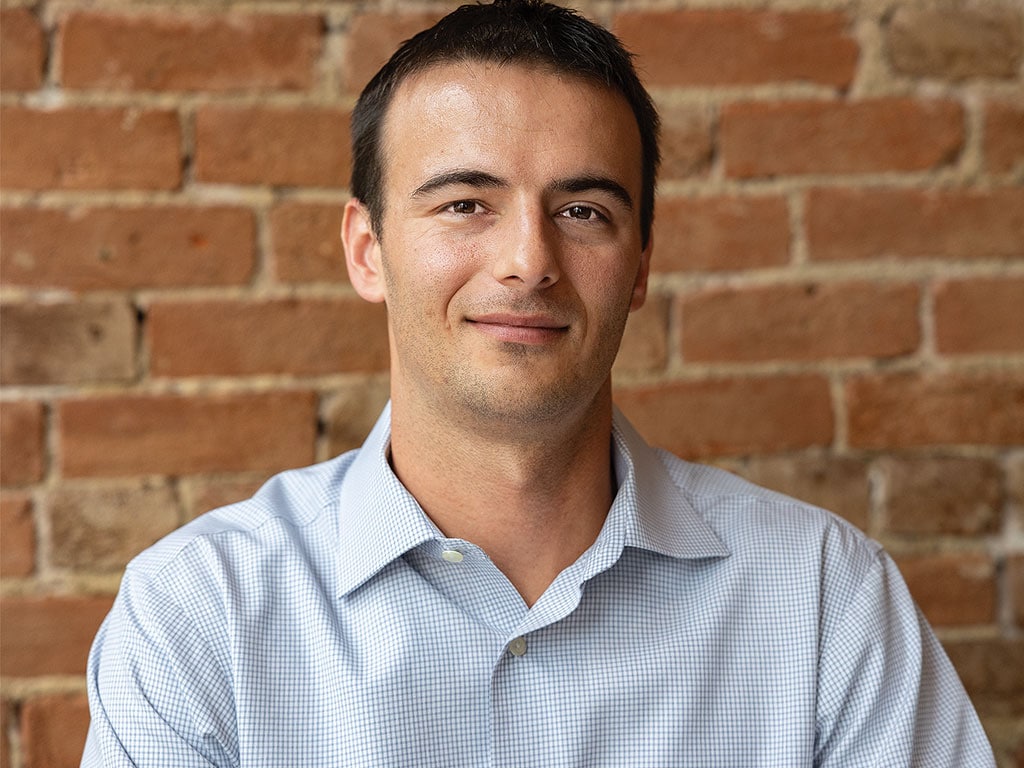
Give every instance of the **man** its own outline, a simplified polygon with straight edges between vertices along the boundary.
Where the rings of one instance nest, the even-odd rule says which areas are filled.
[[[388,306],[392,400],[362,448],[318,466],[281,474],[246,502],[213,512],[159,543],[130,566],[115,607],[97,637],[88,672],[93,721],[83,765],[238,766],[988,766],[992,753],[955,673],[884,552],[841,520],[723,473],[651,450],[612,406],[610,372],[627,314],[644,302],[650,254],[658,119],[624,52],[609,33],[566,10],[528,0],[500,0],[492,6],[463,7],[403,46],[364,91],[353,119],[355,170],[342,233],[352,283],[362,297]]]

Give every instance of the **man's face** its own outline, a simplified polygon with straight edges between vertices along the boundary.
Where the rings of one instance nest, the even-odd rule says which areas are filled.
[[[535,68],[466,62],[436,66],[405,81],[396,91],[383,125],[384,211],[378,239],[370,233],[365,211],[351,202],[346,213],[345,238],[353,284],[366,299],[386,301],[390,320],[393,393],[453,418],[463,415],[505,422],[535,423],[585,411],[604,393],[628,312],[644,303],[649,252],[640,247],[641,150],[639,132],[627,102],[619,94],[579,78],[563,77]]]

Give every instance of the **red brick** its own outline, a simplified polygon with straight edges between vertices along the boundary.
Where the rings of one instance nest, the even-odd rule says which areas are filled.
[[[776,266],[787,263],[789,258],[790,229],[786,202],[782,197],[756,197],[664,198],[659,200],[654,228],[655,248],[651,268],[657,272],[734,270]]]
[[[344,253],[340,238],[343,204],[317,204],[289,201],[276,206],[270,214],[271,237],[277,280],[290,283],[315,282],[347,283],[348,279]]]
[[[135,346],[136,322],[134,310],[127,303],[119,301],[101,302],[71,302],[55,304],[13,304],[0,307],[0,323],[3,327],[4,344],[0,352],[0,380],[5,384],[48,384],[114,381],[128,381],[135,376]]]
[[[1024,251],[1024,189],[1001,188],[988,191],[935,191],[883,189],[816,189],[808,195],[806,215],[810,257],[814,260],[837,260],[895,258],[1016,258]]]
[[[0,254],[0,264],[6,284],[33,287],[56,287],[78,291],[239,284],[250,279],[255,259],[255,224],[251,211],[228,207],[155,206],[143,208],[114,207],[63,209],[0,208],[0,228],[5,246]]]
[[[1024,167],[1024,104],[992,102],[985,107],[984,150],[986,168],[995,172],[1012,171],[1016,168]]]
[[[46,44],[43,31],[36,15],[29,8],[14,8],[0,12],[0,88],[5,91],[29,91],[37,89],[42,85],[46,52]]]
[[[848,18],[839,12],[787,12],[732,10],[637,10],[620,13],[616,18],[613,28],[629,49],[638,54],[638,64],[648,84],[656,86],[712,86],[769,83],[780,81],[802,81],[845,87],[852,81],[860,49],[850,33]]]
[[[155,303],[149,309],[147,324],[152,374],[159,376],[236,375],[275,373],[315,375],[341,372],[386,370],[389,360],[386,314],[383,305],[369,303],[356,296],[337,299],[292,299],[261,301],[188,301]]]
[[[1007,577],[1012,619],[1018,629],[1024,628],[1024,555],[1016,555],[1009,558],[1007,562]]]
[[[948,281],[939,284],[935,289],[935,316],[937,348],[940,353],[949,354],[996,352],[1024,352],[1024,279],[1000,278]]]
[[[895,71],[903,74],[959,80],[974,77],[1014,78],[1020,65],[1022,49],[1021,16],[1009,8],[949,9],[928,9],[905,6],[895,12],[887,29],[886,43],[889,59]]]
[[[62,84],[67,88],[99,88],[110,90],[186,91],[195,90],[218,92],[252,89],[308,89],[315,83],[315,70],[320,50],[322,21],[318,16],[282,14],[266,15],[235,13],[164,13],[124,14],[85,11],[70,14],[62,26]]]
[[[371,13],[357,14],[349,24],[344,56],[343,73],[343,84],[348,93],[359,93],[375,73],[387,60],[402,42],[431,25],[440,18],[442,14],[433,12],[389,13]]]
[[[664,369],[668,360],[668,331],[670,300],[666,295],[649,294],[645,304],[641,309],[630,314],[615,363],[614,373],[626,372],[653,371]]]
[[[60,695],[45,695],[31,698],[23,705],[21,726],[25,766],[29,768],[77,768],[81,760],[90,720],[87,697],[83,694],[64,694]]]
[[[37,482],[42,479],[45,469],[44,430],[44,411],[42,403],[26,401],[12,401],[0,403],[0,443],[3,447],[0,457],[0,483],[4,486],[19,486]]]
[[[259,185],[341,187],[347,186],[350,170],[349,141],[349,115],[341,110],[303,107],[288,108],[232,107],[207,106],[199,109],[196,124],[196,176],[199,181]]]
[[[997,598],[994,562],[985,554],[949,554],[945,555],[919,555],[898,557],[897,562],[912,595],[931,624],[942,627],[995,623]]]
[[[205,472],[275,470],[312,463],[317,420],[315,396],[308,391],[212,396],[124,396],[67,400],[59,404],[64,476],[69,477],[191,474]]]
[[[1010,371],[1003,373],[881,373],[854,377],[846,383],[846,395],[849,418],[849,437],[851,445],[863,448],[888,448],[939,445],[1018,445],[1024,442],[1024,375]]]
[[[616,390],[615,400],[649,441],[685,457],[701,457],[776,452],[829,444],[833,436],[833,422],[828,383],[823,377],[807,375],[689,381]]]
[[[0,498],[0,577],[19,577],[30,576],[34,570],[36,541],[32,501],[28,496],[17,495]]]
[[[993,715],[1011,715],[1017,718],[1024,709],[1024,640],[1018,638],[963,641],[946,643],[945,648],[973,703],[982,717]]]
[[[13,719],[10,703],[5,699],[0,699],[0,768],[11,768],[12,763],[11,750],[11,744],[9,734],[10,723]]]
[[[179,187],[181,176],[181,134],[177,114],[166,110],[72,107],[48,110],[11,106],[0,111],[0,173],[5,188],[37,189],[110,189],[133,188],[170,190]]]
[[[993,462],[980,459],[950,457],[890,458],[882,459],[880,466],[884,479],[884,503],[887,515],[887,531],[900,534],[952,534],[964,536],[998,532],[1001,524],[1002,497],[1000,471]]]
[[[785,457],[756,457],[738,469],[739,474],[753,482],[834,512],[863,530],[867,530],[870,503],[867,467],[862,460],[833,456],[789,456]]]
[[[851,357],[892,357],[914,352],[920,339],[917,317],[919,294],[917,286],[858,283],[814,283],[765,287],[712,289],[684,297],[682,305],[682,352],[685,361],[716,361],[810,360]]]
[[[823,173],[853,174],[889,171],[917,171],[939,168],[953,161],[961,149],[964,139],[963,110],[953,101],[919,101],[910,99],[890,98],[855,102],[799,101],[776,103],[739,103],[723,106],[719,141],[727,176],[742,178]]]
[[[374,425],[389,397],[388,381],[374,380],[361,380],[333,389],[333,395],[326,407],[326,421],[329,454],[333,456],[358,447],[362,444]]]
[[[670,104],[659,107],[661,121],[661,133],[659,145],[661,151],[660,180],[683,179],[705,174],[710,167],[714,147],[712,135],[712,120],[708,110]]]
[[[50,562],[59,567],[67,567],[79,572],[121,571],[131,558],[180,525],[182,517],[174,491],[166,484],[151,481],[140,484],[122,483],[98,486],[81,484],[62,485],[51,493],[48,505],[48,515],[50,523]]]
[[[0,640],[0,676],[8,677],[36,677],[50,675],[82,675],[85,671],[88,652],[96,632],[112,603],[112,598],[95,596],[2,596],[0,600],[0,622],[4,627]]]

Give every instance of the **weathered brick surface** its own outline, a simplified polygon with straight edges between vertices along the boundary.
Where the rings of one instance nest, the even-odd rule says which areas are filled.
[[[64,484],[50,495],[48,506],[50,525],[50,563],[82,572],[98,572],[122,569],[132,557],[178,526],[183,520],[174,491],[164,483],[146,482],[141,484],[121,484],[98,486],[75,484]]]
[[[30,287],[58,287],[78,291],[129,289],[136,288],[241,284],[249,279],[255,264],[255,226],[252,212],[241,208],[218,206],[205,207],[156,205],[149,207],[111,207],[63,209],[0,208],[0,227],[4,246],[0,253],[0,267],[6,284]]]
[[[3,345],[0,351],[0,381],[5,384],[42,384],[116,381],[127,382],[135,373],[134,357],[136,324],[134,310],[124,301],[98,302],[72,302],[56,304],[13,304],[0,307],[0,323],[3,329]]]
[[[335,393],[326,406],[326,423],[329,455],[334,456],[359,447],[364,441],[389,397],[389,387],[386,381],[371,380],[342,386]]]
[[[653,272],[739,270],[786,264],[789,256],[790,229],[786,204],[782,197],[715,197],[704,198],[663,197],[659,200],[654,230],[655,246],[651,266]]]
[[[706,380],[621,389],[616,392],[616,402],[650,442],[687,457],[702,457],[767,453],[829,444],[833,436],[833,421],[827,382],[821,377],[809,375],[763,378]]]
[[[649,294],[644,306],[640,309],[630,314],[619,353],[616,359],[613,373],[632,371],[654,371],[663,369],[668,361],[668,331],[670,298],[659,294]]]
[[[24,577],[32,574],[35,567],[35,527],[33,517],[33,506],[30,498],[22,495],[12,495],[0,497],[0,577]]]
[[[815,260],[838,260],[892,258],[945,258],[968,259],[1020,257],[1024,250],[1024,188],[1001,187],[988,191],[958,191],[875,189],[817,189],[808,194],[806,214],[810,257]]]
[[[950,445],[1020,445],[1024,440],[1024,376],[1019,373],[951,373],[896,373],[867,375],[851,378],[846,387],[850,442],[855,446],[867,448],[893,448]]]
[[[687,106],[670,104],[663,106],[659,105],[659,112],[662,123],[662,131],[660,139],[661,159],[659,179],[663,181],[688,178],[705,174],[710,166],[714,149],[712,120],[708,110]]]
[[[304,107],[288,108],[246,108],[207,106],[199,109],[196,120],[196,177],[203,182],[287,186],[346,187],[350,171],[348,114],[342,110]]]
[[[11,712],[11,703],[5,698],[0,699],[0,768],[10,768],[12,762],[11,757],[11,743],[9,734],[10,724],[13,719]]]
[[[82,12],[70,14],[62,23],[62,81],[65,87],[117,90],[201,90],[214,92],[253,89],[308,89],[315,81],[315,66],[320,50],[322,20],[315,15],[226,13],[222,14],[185,12],[169,13],[120,14],[107,12]]]
[[[863,530],[867,530],[870,497],[867,465],[861,459],[815,456],[763,457],[753,459],[738,469],[739,473],[750,481],[834,512]]]
[[[1007,639],[962,641],[945,644],[946,650],[959,674],[969,695],[981,715],[1002,715],[1019,713],[1024,703],[1024,639]]]
[[[356,14],[348,26],[343,65],[343,83],[348,92],[358,94],[379,68],[384,64],[400,43],[427,27],[440,18],[443,13],[419,11],[389,13],[371,12]]]
[[[276,276],[279,281],[291,283],[312,282],[344,283],[348,281],[345,259],[340,237],[343,209],[341,204],[313,204],[293,201],[289,201],[276,206],[270,213],[271,235]]]
[[[37,482],[42,479],[45,469],[44,428],[44,409],[42,403],[30,401],[11,401],[0,403],[0,482],[4,486],[18,486]]]
[[[0,11],[0,88],[4,91],[28,91],[38,89],[43,81],[43,71],[46,53],[44,34],[37,16],[28,8],[13,8]]]
[[[987,167],[994,172],[1009,171],[1024,166],[1024,103],[992,102],[985,107],[984,152]]]
[[[85,671],[88,651],[95,633],[112,604],[112,597],[90,596],[2,596],[0,600],[0,621],[4,629],[0,636],[0,674],[4,677],[29,678],[47,675],[82,675]]]
[[[641,66],[650,85],[711,86],[763,83],[781,81],[805,81],[845,87],[852,81],[859,48],[849,31],[849,19],[841,13],[727,10],[627,11],[616,16],[614,30],[637,55]]]
[[[25,766],[30,767],[34,766],[50,768],[76,768],[80,763],[89,725],[88,701],[85,694],[58,694],[40,696],[27,700],[22,711],[21,736],[23,745]]]
[[[884,171],[915,171],[939,168],[952,162],[961,149],[964,138],[963,112],[960,106],[952,101],[888,98],[851,102],[807,101],[734,103],[722,107],[720,142],[726,175],[738,178],[765,177],[822,173],[855,174]]]
[[[247,302],[230,301],[170,302],[155,304],[149,308],[148,327],[152,374],[157,376],[244,375],[267,373],[321,374],[350,371],[374,371],[386,369],[389,362],[386,317],[383,305],[368,303],[357,297],[324,300],[314,299]]]
[[[919,291],[915,286],[903,284],[847,283],[809,284],[738,289],[713,289],[685,296],[682,302],[682,354],[686,361],[727,361],[804,360],[850,357],[891,357],[911,353],[917,348],[920,338],[917,317]]]
[[[959,80],[972,77],[1012,77],[1017,73],[1022,57],[1022,21],[1020,11],[1010,6],[1000,7],[990,3],[988,7],[958,9],[950,8],[916,8],[908,4],[896,10],[887,30],[886,46],[890,62],[896,71],[904,74]]]
[[[944,281],[935,287],[935,320],[937,349],[944,354],[961,354],[1001,352],[1024,352],[1024,279],[1004,278]]]
[[[952,457],[890,458],[881,461],[880,465],[884,478],[884,502],[888,532],[903,534],[943,534],[966,535],[997,533],[1001,524],[1003,495],[1001,489],[1001,475],[997,465],[988,460]]]
[[[984,554],[952,554],[944,555],[898,556],[897,562],[913,596],[930,622],[937,627],[991,624],[996,620],[996,598],[995,567],[990,557]]]
[[[1007,577],[1011,598],[1011,616],[1013,621],[1018,628],[1024,628],[1024,555],[1016,555],[1009,558],[1007,562]]]
[[[136,188],[151,190],[177,189],[181,181],[180,127],[177,115],[171,111],[142,108],[74,107],[47,110],[10,106],[0,110],[0,179],[5,188],[40,190],[49,189],[113,189]]]
[[[61,471],[68,477],[181,474],[281,469],[310,463],[313,459],[313,445],[316,427],[315,397],[307,391],[260,394],[186,397],[182,396],[117,396],[63,400],[58,406],[63,456]]]

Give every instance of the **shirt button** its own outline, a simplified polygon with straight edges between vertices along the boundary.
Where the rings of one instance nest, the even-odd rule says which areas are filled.
[[[441,555],[444,560],[450,563],[459,563],[463,561],[464,557],[462,553],[456,550],[444,550]]]
[[[509,642],[509,650],[512,655],[518,657],[522,657],[527,652],[527,643],[525,637],[518,637]]]

